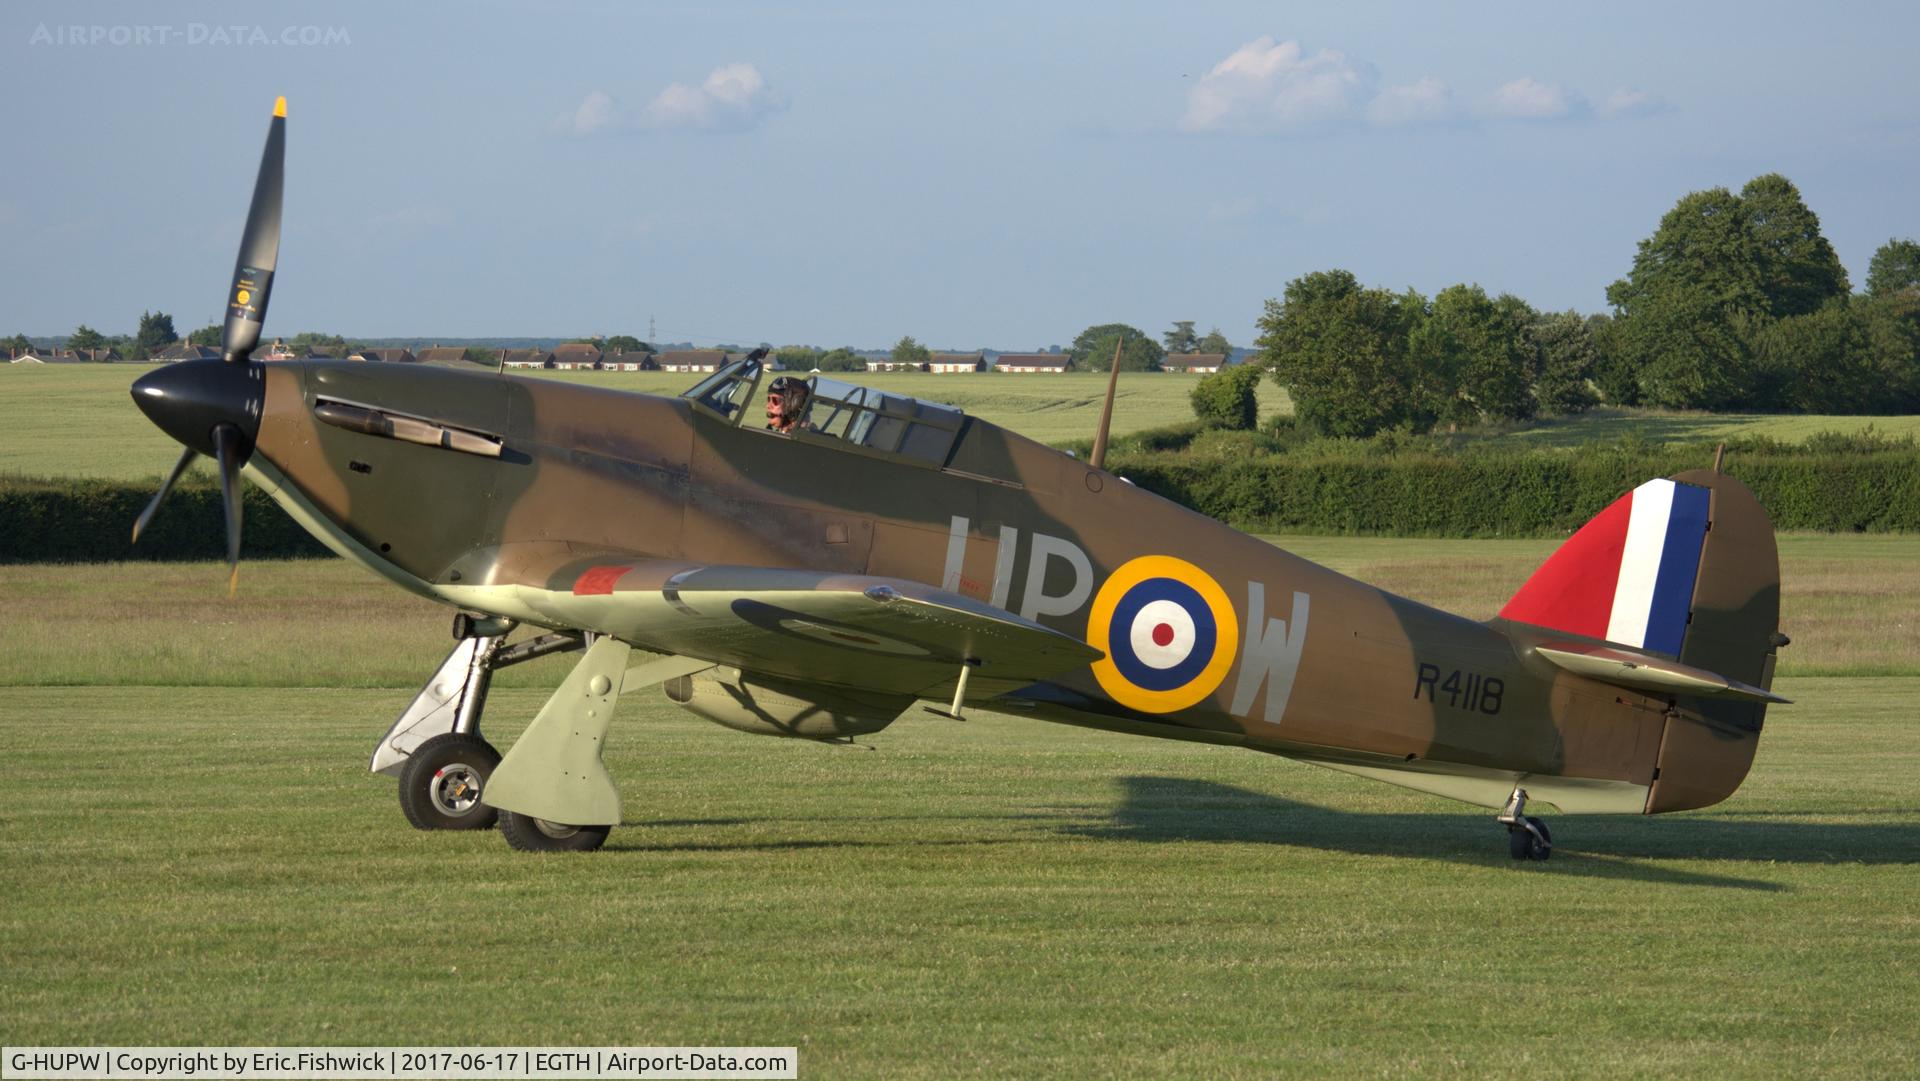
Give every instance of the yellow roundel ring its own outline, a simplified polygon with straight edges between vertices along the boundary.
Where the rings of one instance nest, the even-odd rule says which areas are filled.
[[[237,292],[236,299],[236,303],[242,306],[249,305],[251,297],[249,290],[242,289]]]
[[[1091,605],[1086,640],[1106,655],[1091,668],[1102,689],[1117,703],[1144,712],[1164,715],[1204,702],[1219,686],[1237,658],[1238,622],[1227,594],[1211,576],[1191,563],[1166,555],[1136,557],[1116,569],[1100,588]]]

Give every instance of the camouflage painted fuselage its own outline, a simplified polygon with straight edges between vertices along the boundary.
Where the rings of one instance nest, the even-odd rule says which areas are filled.
[[[914,580],[1004,608],[1104,650],[1110,659],[1041,683],[1005,684],[983,669],[976,690],[994,708],[1117,731],[1244,745],[1496,807],[1517,782],[1564,811],[1647,813],[1701,806],[1726,798],[1747,773],[1764,706],[1651,696],[1573,675],[1531,654],[1537,628],[1464,619],[1364,585],[1178,506],[1072,457],[971,417],[943,462],[910,461],[819,435],[786,436],[732,423],[692,402],[551,381],[400,365],[308,362],[267,365],[265,409],[248,473],[328,545],[409,589],[455,606],[542,624],[611,633],[662,653],[689,648],[645,621],[620,623],[603,599],[616,588],[595,570],[625,560],[651,560],[664,570],[619,578],[618,594],[660,594],[672,568],[715,564],[813,570]],[[1707,563],[1695,601],[1695,627],[1681,658],[1764,687],[1772,655],[1750,649],[1752,627],[1777,623],[1777,583],[1750,568],[1774,557],[1762,514],[1763,549]],[[315,415],[321,400],[368,407],[498,439],[497,457],[343,428]],[[885,657],[854,655],[855,663],[800,674],[825,688],[862,688],[887,683]],[[1761,545],[1753,530],[1711,532],[1707,543]],[[943,699],[954,683],[886,688]],[[1738,485],[1714,473],[1688,477],[1719,492]],[[1759,510],[1750,497],[1726,500],[1728,516]],[[1717,648],[1715,627],[1744,624]]]

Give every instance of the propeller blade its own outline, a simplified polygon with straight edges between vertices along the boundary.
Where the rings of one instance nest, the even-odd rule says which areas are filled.
[[[242,513],[240,469],[245,448],[245,437],[238,428],[230,424],[219,424],[212,431],[220,477],[226,529],[226,548],[230,571],[230,597],[237,591],[238,564],[242,527]]]
[[[222,338],[223,358],[230,362],[245,361],[258,343],[277,263],[281,222],[284,164],[286,100],[283,96],[276,101],[229,293]]]
[[[164,500],[178,480],[193,461],[197,452],[187,447],[153,498],[138,517],[133,527],[131,543],[137,543],[142,532],[151,521]]]

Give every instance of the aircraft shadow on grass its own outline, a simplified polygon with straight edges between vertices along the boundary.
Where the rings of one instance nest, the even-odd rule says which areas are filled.
[[[1203,780],[1135,775],[1121,780],[1122,797],[1105,824],[1068,827],[1075,834],[1124,840],[1264,843],[1370,855],[1421,857],[1467,863],[1507,862],[1506,846],[1487,816],[1480,814],[1373,813],[1342,811]],[[1795,822],[1771,813],[1668,818],[1587,816],[1566,819],[1550,863],[1520,866],[1599,877],[1763,890],[1788,890],[1781,883],[1691,871],[1650,861],[1699,860],[1835,864],[1920,864],[1920,824],[1905,822],[1876,824]]]
[[[1084,805],[1052,807],[1025,813],[938,813],[849,820],[842,836],[713,842],[675,838],[675,831],[769,824],[778,818],[742,817],[633,819],[624,824],[651,830],[609,847],[639,852],[753,851],[890,847],[988,846],[1031,843],[1034,835],[1022,828],[996,837],[899,839],[858,836],[858,825],[915,820],[934,824],[993,820],[1095,839],[1158,843],[1178,842],[1267,844],[1366,855],[1416,857],[1472,864],[1509,864],[1505,843],[1488,814],[1381,813],[1344,811],[1209,781],[1158,776],[1120,778],[1121,799],[1108,810]],[[1588,816],[1566,819],[1551,862],[1515,866],[1547,872],[1674,884],[1771,891],[1791,889],[1783,883],[1683,869],[1663,861],[1700,860],[1803,864],[1920,864],[1920,823],[1848,823],[1791,821],[1781,812],[1735,811],[1682,817]]]

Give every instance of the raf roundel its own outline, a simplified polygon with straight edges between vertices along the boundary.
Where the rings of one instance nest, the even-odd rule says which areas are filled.
[[[1200,703],[1218,688],[1233,663],[1238,643],[1238,627],[1229,598],[1214,579],[1195,565],[1173,557],[1156,555],[1136,558],[1120,566],[1104,583],[1092,604],[1087,635],[1088,642],[1108,655],[1091,666],[1097,681],[1117,703],[1148,713],[1170,713]]]

